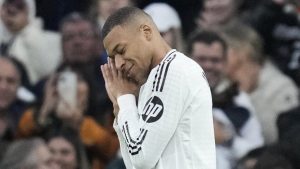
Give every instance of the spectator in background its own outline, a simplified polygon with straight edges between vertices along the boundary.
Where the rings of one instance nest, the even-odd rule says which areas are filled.
[[[285,146],[285,145],[280,144],[276,144],[266,148],[264,152],[259,156],[256,163],[254,167],[254,169],[297,169],[300,167],[298,166],[293,166],[293,164],[290,160],[289,158],[289,154],[291,153]]]
[[[230,79],[238,84],[239,89],[248,93],[255,108],[257,113],[257,116],[262,126],[263,133],[266,143],[271,143],[277,140],[277,134],[275,125],[278,114],[284,111],[294,108],[299,104],[298,95],[298,89],[291,79],[280,72],[269,60],[265,60],[261,40],[257,33],[251,28],[235,20],[223,28],[223,33],[228,43],[229,47],[227,62],[227,69],[226,71]]]
[[[87,160],[87,156],[85,150],[81,141],[77,134],[77,133],[72,130],[60,130],[60,131],[53,133],[52,133],[47,137],[48,143],[47,143],[51,153],[52,153],[54,162],[55,163],[63,169],[90,169],[89,164]]]
[[[293,164],[296,169],[300,169],[300,123],[299,125],[300,117],[300,111],[299,107],[296,108],[286,112],[281,113],[278,117],[277,122],[278,132],[279,138],[279,142],[288,145],[289,152],[288,156],[290,160]]]
[[[147,6],[144,9],[145,12],[150,15],[156,25],[162,36],[166,41],[173,49],[177,49],[178,51],[185,52],[183,51],[184,49],[183,42],[181,28],[181,22],[179,16],[177,12],[174,8],[169,5],[165,3],[152,3]]]
[[[252,150],[245,155],[244,157],[239,160],[237,164],[234,168],[235,169],[254,169],[254,168],[256,164],[258,159],[264,152],[266,148],[265,146],[263,147],[262,147]]]
[[[295,139],[299,137],[299,142],[300,140],[300,123],[299,125],[300,117],[300,108],[299,106],[291,110],[289,110],[280,114],[277,119],[277,123],[278,131],[279,141],[289,140],[291,139]],[[300,147],[300,144],[299,145]]]
[[[98,26],[100,29],[101,30],[107,18],[114,12],[118,9],[127,6],[134,6],[135,4],[135,0],[95,0],[90,9],[90,14],[97,22]]]
[[[65,17],[61,24],[60,30],[62,37],[62,42],[63,64],[71,67],[72,68],[78,68],[84,71],[89,75],[91,79],[94,79],[97,86],[97,91],[92,92],[97,93],[95,97],[100,107],[102,106],[104,107],[110,104],[107,100],[107,96],[104,84],[103,76],[102,78],[101,73],[99,77],[99,69],[100,65],[107,62],[106,56],[103,51],[99,33],[97,26],[89,19],[78,13],[73,13]],[[101,119],[102,117],[96,118]],[[93,116],[100,115],[98,114]]]
[[[299,63],[300,55],[300,26],[299,17],[300,15],[299,10],[300,4],[298,0],[267,0],[263,1],[259,1],[260,5],[253,9],[245,13],[243,20],[254,28],[260,35],[264,41],[265,52],[278,68],[288,75],[294,79],[299,87],[300,85],[300,61]]]
[[[220,35],[212,31],[197,31],[192,34],[189,41],[188,48],[191,58],[195,60],[203,69],[205,73],[212,92],[213,105],[214,109],[213,112],[214,120],[215,138],[217,146],[217,167],[221,169],[225,169],[227,164],[227,168],[230,169],[234,166],[237,160],[253,149],[263,145],[263,137],[261,131],[260,125],[255,115],[255,111],[248,95],[244,92],[238,89],[236,85],[232,84],[226,79],[225,72],[227,53],[227,45]]]
[[[2,55],[9,55],[14,57],[18,60],[24,65],[29,77],[30,82],[32,85],[38,82],[42,78],[48,75],[54,71],[59,63],[60,59],[60,45],[59,36],[53,33],[47,32],[41,29],[41,25],[37,24],[37,20],[35,17],[35,5],[33,0],[2,0],[0,3],[0,8],[1,12],[0,15],[1,19],[0,24],[0,51]],[[51,44],[51,47],[48,45]]]
[[[91,91],[95,94],[95,101],[98,105],[98,110],[102,109],[104,111],[101,113],[97,113],[91,114],[97,122],[103,125],[112,125],[112,119],[106,117],[112,115],[110,108],[106,108],[112,106],[108,99],[107,94],[105,89],[103,77],[99,71],[100,65],[107,62],[107,57],[106,53],[102,50],[102,44],[100,40],[99,28],[94,22],[89,19],[78,13],[72,13],[62,20],[60,30],[62,35],[63,63],[73,68],[79,68],[83,71],[87,72],[91,79],[94,79],[96,83],[97,89]],[[107,1],[103,0],[107,3],[112,3]],[[110,110],[106,112],[104,110]],[[115,143],[113,139],[113,144]],[[115,154],[116,152],[111,153]]]
[[[196,23],[198,27],[199,28],[203,29],[207,29],[220,26],[228,22],[234,18],[236,17],[239,12],[239,8],[244,0],[203,0],[203,9],[199,11],[198,17],[196,19]]]
[[[13,62],[12,58],[0,57],[0,141],[12,141],[16,133],[17,128],[19,120],[22,115],[28,104],[22,100],[17,97],[17,92],[21,85],[21,74],[18,68]]]
[[[87,73],[84,74],[82,70],[73,68],[69,70],[70,67],[63,67],[57,74],[52,76],[46,83],[44,99],[41,106],[34,109],[30,109],[24,113],[20,121],[18,134],[22,137],[29,137],[35,135],[46,137],[49,133],[58,132],[66,127],[76,131],[88,152],[91,156],[92,166],[93,169],[103,169],[116,154],[119,148],[119,143],[116,135],[113,131],[112,125],[109,120],[110,116],[107,117],[103,115],[101,120],[101,125],[97,123],[95,119],[89,114],[94,114],[93,112],[100,114],[104,114],[106,106],[99,108],[94,96],[96,91],[91,79]],[[68,78],[74,78],[72,81],[66,82]]]
[[[100,55],[102,51],[102,47],[100,39],[100,35],[98,30],[95,24],[88,18],[79,13],[72,13],[63,19],[60,27],[60,31],[62,36],[62,43],[63,63],[72,66],[72,67],[77,66],[81,66],[92,63],[99,60]]]
[[[95,0],[35,0],[37,8],[37,16],[41,17],[43,20],[45,29],[55,31],[59,31],[59,25],[61,22],[61,20],[71,13],[76,12],[84,13],[87,14],[90,6]]]
[[[0,168],[3,169],[57,169],[62,169],[57,166],[53,161],[51,154],[47,146],[44,142],[43,140],[35,138],[35,139],[24,140],[20,140],[12,143],[9,147],[1,163],[0,164]]]
[[[250,152],[244,157],[240,160],[238,164],[234,169],[298,169],[300,168],[299,163],[299,141],[297,146],[297,144],[292,144],[284,142],[279,142],[269,146],[265,146],[254,150]]]

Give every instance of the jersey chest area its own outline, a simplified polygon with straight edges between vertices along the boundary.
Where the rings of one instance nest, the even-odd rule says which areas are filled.
[[[151,77],[151,79],[149,78],[147,82],[141,87],[139,96],[138,101],[138,107],[140,118],[141,120],[145,122],[150,123],[157,121],[162,115],[163,109],[164,111],[164,107],[161,97],[161,93],[159,93],[153,90],[153,86],[155,79],[155,77]]]

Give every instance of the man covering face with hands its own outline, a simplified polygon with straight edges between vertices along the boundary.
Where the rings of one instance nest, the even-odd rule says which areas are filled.
[[[121,151],[125,164],[128,169],[180,169],[184,168],[195,169],[202,168],[211,169],[215,169],[215,144],[213,132],[212,109],[211,93],[204,73],[201,67],[196,63],[183,54],[173,49],[164,41],[152,20],[151,17],[138,8],[132,7],[126,7],[120,9],[110,16],[105,23],[102,31],[103,43],[109,57],[108,63],[100,67],[105,80],[106,89],[111,100],[113,102],[115,118],[114,127],[118,135],[121,147]]]

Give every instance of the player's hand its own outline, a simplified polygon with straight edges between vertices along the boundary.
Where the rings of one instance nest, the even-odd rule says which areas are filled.
[[[105,86],[108,96],[111,101],[113,105],[113,112],[115,116],[116,117],[119,111],[119,107],[117,103],[117,99],[113,94],[111,91],[112,90],[108,87],[108,83],[106,79],[107,79],[105,74],[104,73],[109,70],[104,69],[105,65],[101,65],[101,68],[102,74],[104,78],[105,82]]]
[[[108,95],[114,106],[115,107],[118,109],[117,100],[118,97],[127,94],[132,94],[136,95],[138,89],[138,85],[134,82],[127,78],[121,71],[117,70],[115,64],[113,60],[109,59],[108,60],[108,64],[105,64],[101,66],[101,70],[105,81],[105,85]]]

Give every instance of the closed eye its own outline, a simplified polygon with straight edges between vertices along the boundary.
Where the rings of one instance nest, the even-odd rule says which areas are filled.
[[[121,55],[125,53],[125,48],[121,48],[123,49],[117,51],[117,53],[119,53]]]

